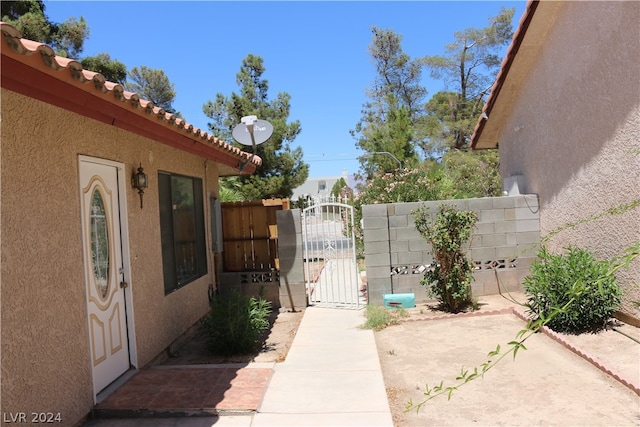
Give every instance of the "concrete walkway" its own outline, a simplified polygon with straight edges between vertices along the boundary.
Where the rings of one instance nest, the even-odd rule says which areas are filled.
[[[284,426],[393,426],[373,332],[359,328],[365,321],[362,310],[354,310],[308,307],[304,315],[285,362],[277,364],[262,403],[253,418],[252,427]]]
[[[363,426],[372,427],[393,426],[373,332],[359,328],[365,321],[363,310],[309,307],[305,311],[301,323],[285,361],[275,365],[273,373],[257,411],[244,414],[207,416],[201,417],[169,417],[155,418],[117,418],[89,420],[84,426],[89,427],[103,426],[118,427],[149,426],[164,427],[182,426],[187,427],[266,427],[347,426],[352,427]]]

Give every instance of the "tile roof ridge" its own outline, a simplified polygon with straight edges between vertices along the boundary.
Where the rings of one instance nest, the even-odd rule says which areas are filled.
[[[74,80],[84,83],[92,82],[98,92],[107,93],[111,92],[116,100],[129,103],[133,108],[142,110],[149,115],[153,116],[175,128],[176,131],[188,133],[191,138],[196,138],[228,152],[236,156],[245,158],[257,166],[262,165],[262,158],[252,155],[189,123],[185,119],[168,112],[162,108],[155,105],[152,101],[142,98],[139,94],[125,90],[124,86],[118,83],[109,81],[100,73],[85,69],[78,60],[58,56],[53,49],[47,44],[23,38],[19,30],[12,25],[0,20],[0,33],[12,50],[21,55],[27,56],[40,55],[44,65],[54,71],[69,70]]]

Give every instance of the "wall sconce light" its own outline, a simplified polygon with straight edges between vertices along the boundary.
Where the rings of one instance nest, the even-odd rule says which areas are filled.
[[[141,210],[143,207],[143,197],[144,191],[148,186],[148,180],[147,176],[144,172],[142,167],[140,163],[140,167],[136,170],[139,171],[133,175],[132,180],[132,186],[137,189],[140,197],[140,204]]]

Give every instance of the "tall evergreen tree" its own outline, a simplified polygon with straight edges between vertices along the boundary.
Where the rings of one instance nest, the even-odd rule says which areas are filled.
[[[115,59],[111,59],[110,55],[106,53],[100,53],[96,56],[80,58],[84,44],[90,33],[89,27],[83,17],[78,18],[70,17],[62,23],[52,22],[45,14],[45,3],[41,0],[0,1],[0,10],[3,21],[11,24],[17,28],[25,38],[48,44],[54,49],[57,55],[80,60],[83,68],[103,74],[107,80],[121,84],[128,90],[137,93],[143,98],[151,101],[168,112],[181,116],[172,106],[176,95],[174,87],[162,70],[158,70],[143,66],[139,68],[135,67],[128,73],[128,77],[132,81],[127,81],[127,71],[125,64]]]
[[[497,16],[490,18],[490,26],[483,28],[470,28],[454,33],[455,41],[445,47],[445,54],[423,57],[424,64],[429,68],[432,78],[444,80],[445,90],[435,94],[427,104],[426,137],[421,146],[426,155],[443,152],[450,148],[459,149],[467,149],[474,128],[487,95],[495,78],[501,62],[501,51],[511,40],[513,33],[511,24],[515,8],[507,9],[503,7]]]
[[[130,80],[125,83],[125,89],[138,94],[143,98],[152,102],[157,106],[170,113],[176,113],[172,104],[175,99],[176,93],[173,84],[162,70],[155,69],[144,66],[140,67],[135,67],[128,72],[128,76]]]
[[[412,167],[418,162],[413,143],[414,129],[410,116],[409,107],[400,104],[393,94],[389,93],[385,100],[387,110],[384,121],[376,125],[369,126],[363,130],[361,141],[367,143],[360,146],[368,152],[361,158],[361,170],[367,178],[371,178],[375,173],[386,173],[393,172],[402,167]]]
[[[240,123],[242,117],[252,115],[269,122],[273,125],[274,131],[268,141],[257,146],[257,154],[262,160],[262,164],[252,176],[240,176],[242,184],[241,192],[250,200],[254,200],[274,197],[289,198],[293,194],[293,190],[304,182],[308,176],[308,165],[302,161],[303,153],[300,147],[292,148],[291,143],[301,131],[300,121],[287,122],[290,111],[290,96],[287,92],[278,93],[275,99],[268,100],[268,81],[262,77],[265,71],[262,57],[250,54],[243,61],[239,72],[236,76],[236,82],[241,93],[233,93],[229,96],[217,93],[214,101],[209,101],[203,105],[204,114],[210,118],[209,128],[214,135],[231,143],[233,128]],[[238,146],[247,150],[247,146]]]
[[[356,146],[365,151],[365,155],[360,157],[361,171],[364,178],[369,179],[376,171],[390,172],[399,168],[397,163],[391,156],[369,155],[375,152],[389,152],[406,166],[411,166],[419,161],[414,148],[418,135],[415,125],[424,114],[423,100],[426,94],[426,89],[420,85],[422,63],[418,60],[412,60],[401,48],[402,37],[391,30],[384,30],[373,26],[372,31],[373,35],[369,49],[377,74],[372,86],[367,90],[368,102],[363,105],[362,117],[351,134],[356,140]]]

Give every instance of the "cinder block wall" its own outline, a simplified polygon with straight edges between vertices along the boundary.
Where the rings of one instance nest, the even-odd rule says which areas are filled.
[[[236,291],[245,296],[250,297],[261,297],[271,302],[274,310],[279,308],[284,304],[280,299],[279,285],[280,280],[278,271],[274,269],[260,271],[238,272],[222,272],[219,289],[220,294],[224,295],[228,294],[232,291]]]
[[[458,210],[470,210],[476,212],[479,218],[473,233],[470,248],[470,256],[476,266],[471,292],[476,296],[497,294],[501,292],[522,290],[522,279],[526,276],[539,248],[540,234],[538,200],[537,195],[519,195],[502,197],[409,203],[366,205],[362,208],[363,220],[364,247],[369,300],[370,304],[383,304],[383,294],[398,293],[414,293],[418,303],[429,300],[426,290],[420,283],[425,271],[433,261],[430,245],[415,228],[412,211],[425,205],[435,218],[440,204],[454,205]]]

